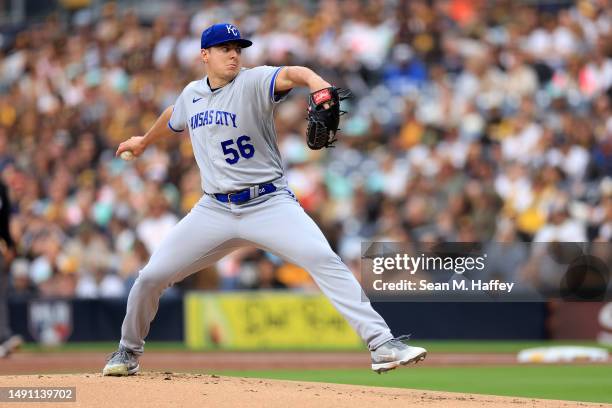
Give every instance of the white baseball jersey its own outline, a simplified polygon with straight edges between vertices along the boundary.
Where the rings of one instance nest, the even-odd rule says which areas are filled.
[[[177,99],[168,126],[175,131],[189,130],[195,158],[200,170],[203,190],[208,194],[232,192],[245,189],[254,185],[272,182],[280,189],[286,186],[273,118],[273,107],[285,97],[277,98],[274,94],[275,79],[282,67],[261,66],[250,69],[242,68],[234,80],[221,88],[211,91],[206,77],[188,84]]]

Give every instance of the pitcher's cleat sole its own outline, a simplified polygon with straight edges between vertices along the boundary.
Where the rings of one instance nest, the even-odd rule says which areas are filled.
[[[402,365],[407,365],[411,363],[417,363],[424,360],[427,356],[427,352],[424,352],[414,357],[404,360],[397,361],[384,363],[372,364],[372,370],[379,374],[392,370]]]
[[[127,369],[127,366],[123,365],[116,365],[118,366],[106,367],[104,368],[102,372],[103,376],[124,376],[135,375],[139,370],[139,365],[135,367],[130,370]]]

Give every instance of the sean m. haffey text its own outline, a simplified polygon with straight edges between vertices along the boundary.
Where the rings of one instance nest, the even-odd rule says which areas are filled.
[[[488,255],[476,256],[428,256],[424,254],[415,257],[405,254],[397,254],[393,256],[372,258],[372,272],[377,275],[381,275],[385,272],[404,272],[414,276],[417,271],[428,272],[453,272],[460,275],[470,271],[481,271],[485,269],[485,261]],[[455,280],[451,282],[430,282],[426,279],[421,279],[418,283],[410,280],[403,279],[399,281],[385,282],[381,279],[377,279],[372,282],[373,291],[501,291],[510,293],[514,287],[515,283],[501,281],[497,279],[487,280],[476,279],[467,284],[465,280]]]

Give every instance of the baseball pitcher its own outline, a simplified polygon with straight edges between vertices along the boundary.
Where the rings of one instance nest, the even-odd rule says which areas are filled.
[[[174,133],[189,133],[196,161],[201,173],[203,196],[192,209],[168,234],[142,270],[130,292],[118,350],[112,354],[103,370],[104,375],[130,375],[139,371],[138,359],[144,352],[144,340],[157,311],[160,295],[165,288],[210,265],[241,246],[255,245],[307,270],[320,288],[368,346],[372,357],[372,370],[380,372],[425,359],[426,349],[409,346],[393,336],[388,326],[368,301],[362,301],[362,289],[353,275],[331,248],[321,231],[301,207],[287,185],[277,144],[273,114],[275,105],[284,99],[292,88],[306,87],[310,88],[307,142],[312,149],[327,147],[334,142],[340,114],[340,103],[349,93],[333,87],[310,69],[298,66],[284,67],[263,66],[247,69],[241,67],[241,50],[252,45],[251,41],[242,38],[237,26],[225,23],[212,25],[201,34],[201,57],[208,75],[186,86],[173,106],[167,108],[145,135],[132,137],[118,146],[117,155],[126,158],[139,157],[149,145]]]

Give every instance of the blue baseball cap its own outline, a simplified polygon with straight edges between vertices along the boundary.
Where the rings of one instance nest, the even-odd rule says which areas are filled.
[[[252,42],[242,38],[239,30],[235,25],[228,23],[218,23],[220,24],[215,24],[209,27],[202,32],[201,41],[201,49],[207,48],[229,42],[236,42],[243,48],[251,46]]]

